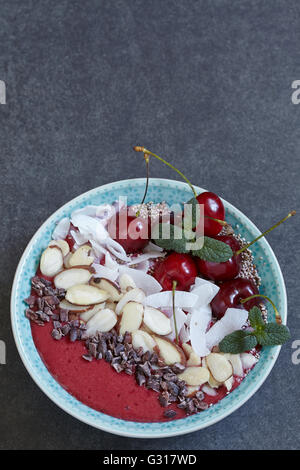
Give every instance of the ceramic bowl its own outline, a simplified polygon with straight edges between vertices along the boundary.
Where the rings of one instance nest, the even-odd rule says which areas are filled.
[[[46,248],[57,221],[71,214],[74,210],[89,204],[97,204],[110,203],[122,196],[127,196],[129,205],[140,201],[144,193],[145,179],[132,179],[112,183],[96,188],[73,199],[51,215],[35,234],[26,248],[17,268],[13,285],[11,299],[11,320],[16,344],[23,362],[32,378],[48,397],[69,414],[90,425],[108,432],[129,437],[148,438],[168,437],[188,433],[205,428],[225,418],[246,402],[258,389],[266,379],[275,363],[280,350],[280,346],[263,348],[260,360],[243,381],[240,386],[218,403],[205,411],[185,418],[168,422],[145,423],[121,420],[91,409],[73,397],[51,376],[41,359],[32,339],[30,324],[24,315],[25,305],[23,301],[30,294],[30,279],[35,273],[42,251]],[[284,323],[286,323],[287,305],[285,285],[278,262],[268,242],[263,238],[253,246],[254,259],[262,279],[261,293],[265,294],[272,298],[281,313]],[[178,201],[188,201],[191,197],[191,191],[185,183],[164,179],[151,179],[147,199],[156,202],[165,201],[170,205]],[[223,201],[226,209],[226,218],[248,241],[260,234],[256,226],[242,213],[228,202]],[[269,308],[269,320],[274,321],[274,312]],[[204,192],[202,188],[195,187],[198,192]]]

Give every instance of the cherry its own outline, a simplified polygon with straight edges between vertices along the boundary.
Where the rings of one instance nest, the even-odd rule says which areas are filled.
[[[148,220],[134,215],[129,214],[126,209],[123,209],[113,217],[112,217],[108,225],[108,231],[111,237],[119,243],[125,249],[126,253],[134,253],[143,249],[147,245],[149,241],[148,231]]]
[[[182,254],[173,252],[166,257],[163,261],[157,264],[154,270],[153,276],[162,286],[164,290],[172,290],[173,286],[173,281],[176,281],[176,290],[188,290],[192,284],[194,284],[197,273],[197,267],[193,257],[187,254]]]
[[[240,254],[234,254],[228,261],[220,263],[206,261],[199,258],[197,260],[197,264],[201,275],[211,280],[218,281],[224,281],[234,279],[238,275],[240,271],[242,258]],[[234,253],[240,249],[240,244],[234,237],[227,235],[220,236],[216,236],[215,239],[223,242],[229,245]]]
[[[224,206],[221,200],[215,193],[211,192],[204,192],[199,195],[196,198],[199,204],[204,204],[204,234],[207,236],[214,237],[219,234],[223,226],[215,220],[211,219],[218,219],[224,221],[225,217],[225,211]]]
[[[218,293],[214,298],[211,303],[213,313],[216,317],[220,319],[224,314],[228,308],[239,308],[249,310],[254,306],[259,304],[262,301],[256,297],[244,303],[239,302],[253,295],[258,295],[259,291],[256,285],[252,280],[245,278],[239,278],[234,280],[226,281],[220,285],[220,289]]]

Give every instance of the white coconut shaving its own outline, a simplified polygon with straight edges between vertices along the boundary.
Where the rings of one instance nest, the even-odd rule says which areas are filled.
[[[107,267],[100,264],[93,263],[92,266],[95,270],[95,277],[98,277],[107,279],[113,282],[117,279],[119,275],[119,271],[116,269],[111,269]]]
[[[229,308],[225,312],[224,316],[213,325],[206,334],[206,342],[207,348],[211,350],[215,346],[219,344],[223,339],[226,336],[232,333],[237,330],[241,330],[247,321],[248,317],[248,313],[245,309]]]
[[[211,302],[218,292],[220,288],[216,285],[208,281],[201,278],[196,278],[195,280],[195,284],[191,287],[190,291],[198,296],[198,300],[196,305],[194,306],[197,307],[202,307],[207,305]]]
[[[180,308],[175,308],[175,313],[176,321],[177,331],[180,335],[180,333],[185,324],[186,316],[185,312]],[[171,340],[173,341],[176,337],[175,323],[174,320],[173,311],[171,308],[171,316],[170,316],[172,331],[167,337]]]
[[[122,265],[119,265],[119,272],[120,276],[125,273],[129,275],[133,280],[136,286],[137,287],[144,291],[147,296],[158,293],[162,290],[162,287],[158,281],[152,276],[139,270],[135,269]]]
[[[191,344],[195,352],[201,357],[208,355],[210,351],[207,345],[206,336],[206,331],[209,323],[211,319],[211,309],[209,305],[208,306],[197,308],[192,309],[192,313],[190,323],[190,338]]]
[[[146,305],[158,308],[163,307],[170,307],[173,303],[172,291],[165,291],[147,296],[146,301]],[[190,308],[194,306],[198,299],[197,295],[193,294],[189,292],[181,291],[176,291],[174,298],[175,307],[182,308]]]
[[[67,217],[65,217],[58,222],[52,234],[52,239],[57,240],[64,240],[67,236],[69,232],[70,226],[70,219]]]

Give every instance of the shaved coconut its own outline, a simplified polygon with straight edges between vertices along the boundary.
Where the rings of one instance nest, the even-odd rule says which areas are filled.
[[[186,316],[185,312],[180,308],[175,308],[175,315],[176,319],[177,331],[180,332],[184,325],[185,324]],[[173,312],[172,310],[172,314],[170,318],[171,322],[172,331],[168,336],[169,339],[174,340],[176,337],[175,326]]]
[[[218,292],[220,288],[216,285],[212,283],[211,282],[200,278],[196,278],[197,280],[197,284],[195,281],[195,285],[189,291],[198,296],[198,300],[195,306],[196,307],[200,307],[208,305],[213,299]]]
[[[248,318],[248,312],[243,309],[232,308],[228,308],[225,313],[223,317],[214,324],[206,334],[206,341],[207,347],[211,350],[213,346],[217,345],[221,342],[224,337],[232,333],[237,330],[240,330],[245,324]]]
[[[185,343],[189,341],[190,339],[190,334],[189,330],[186,325],[183,325],[181,329],[180,328],[179,336],[179,340],[182,342],[180,343]]]
[[[108,251],[105,255],[105,267],[106,267],[110,269],[118,269],[119,266],[117,262],[113,259],[109,252]]]
[[[126,293],[124,295],[118,303],[116,307],[116,311],[117,315],[119,315],[123,309],[123,308],[126,304],[127,303],[132,301],[143,304],[145,299],[145,295],[143,291],[142,290],[138,288],[133,288],[135,289],[132,289]]]
[[[136,286],[144,291],[146,295],[154,294],[160,292],[162,288],[159,282],[152,276],[148,274],[142,272],[136,269],[130,268],[126,266],[119,266],[120,277],[122,274],[126,274],[130,276],[134,282]]]
[[[154,307],[168,307],[172,306],[172,291],[165,291],[161,292],[147,296],[146,299],[146,305]],[[193,307],[197,301],[198,297],[190,292],[180,291],[176,291],[175,296],[175,307],[186,308]]]
[[[258,359],[253,355],[249,353],[242,353],[240,356],[244,370],[246,370],[250,369],[257,363]]]
[[[152,251],[154,252],[150,252],[139,255],[135,257],[133,257],[131,261],[127,263],[129,265],[127,266],[138,264],[144,261],[146,261],[150,259],[161,257],[164,257],[166,253],[158,252]]]
[[[106,242],[106,246],[109,251],[119,259],[126,262],[130,261],[131,259],[126,253],[123,247],[116,241],[109,237],[107,237]]]
[[[89,235],[90,239],[97,241],[103,241],[107,239],[108,233],[101,222],[97,219],[80,213],[72,215],[71,221],[74,226],[78,228],[79,232],[85,235]]]
[[[140,263],[138,263],[134,269],[135,269],[143,273],[147,273],[149,271],[150,265],[149,261],[147,260],[144,261]],[[133,267],[133,265],[130,266]]]
[[[114,269],[110,269],[102,265],[94,263],[92,266],[95,270],[95,277],[98,277],[107,279],[113,282],[117,279],[119,274],[118,270]]]
[[[161,253],[165,250],[157,245],[150,241],[146,247],[145,246],[144,251],[145,253],[152,252],[156,251],[155,252]]]
[[[206,331],[208,322],[207,309],[197,308],[199,309],[193,309],[193,311],[190,322],[190,338],[192,347],[196,353],[201,357],[207,356],[210,352],[206,344]]]
[[[70,219],[67,217],[65,217],[58,222],[52,234],[52,238],[55,240],[64,239],[67,237],[69,231],[70,225]]]
[[[103,223],[106,225],[108,221],[116,212],[116,211],[115,207],[109,204],[102,204],[104,205],[96,206],[96,212],[95,216],[98,217],[101,221]]]
[[[94,240],[91,239],[90,242],[92,246],[93,250],[94,254],[95,252],[96,257],[102,258],[102,256],[107,254],[108,252],[106,248],[99,243]]]
[[[89,241],[89,237],[87,234],[83,234],[77,231],[73,230],[71,230],[70,233],[75,242],[78,246],[82,245],[88,242]]]
[[[208,385],[204,385],[202,388],[202,391],[206,394],[210,396],[216,396],[217,394],[216,390],[215,390],[209,386]]]

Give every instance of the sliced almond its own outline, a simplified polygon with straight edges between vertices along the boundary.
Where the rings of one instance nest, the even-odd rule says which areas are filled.
[[[125,292],[136,287],[136,285],[134,281],[130,275],[125,273],[120,276],[119,281],[120,287],[123,292]]]
[[[227,358],[230,362],[232,366],[233,370],[233,374],[237,376],[241,377],[244,375],[242,362],[240,354],[230,354]]]
[[[80,305],[75,305],[69,302],[65,299],[64,299],[60,302],[59,307],[59,308],[68,310],[71,312],[79,313],[84,312],[93,308],[95,306],[91,305],[86,306]]]
[[[142,330],[132,331],[132,344],[134,349],[136,350],[140,348],[142,348],[143,352],[147,352],[148,351],[153,352],[153,350],[156,344],[154,340],[151,335],[146,332]]]
[[[144,312],[144,324],[153,332],[157,334],[162,336],[170,334],[172,330],[171,321],[164,313],[159,310],[155,308],[146,306]]]
[[[224,382],[231,377],[233,372],[231,364],[225,356],[219,353],[210,353],[206,358],[207,367],[208,367],[215,380],[219,382]]]
[[[186,362],[185,356],[183,350],[176,345],[171,341],[165,338],[162,338],[158,336],[153,336],[157,346],[157,350],[160,357],[166,365],[171,365],[177,363],[185,364]]]
[[[93,305],[101,303],[108,299],[109,295],[106,291],[99,289],[93,286],[83,284],[79,284],[71,287],[67,290],[65,299],[71,303],[77,305]]]
[[[122,315],[120,323],[119,332],[122,335],[128,332],[132,332],[139,329],[142,322],[143,316],[143,312],[144,308],[142,304],[138,303],[139,302],[129,301],[124,307],[122,311]]]
[[[199,367],[193,366],[191,367],[187,367],[182,373],[178,375],[178,378],[185,381],[187,385],[194,386],[200,386],[209,381],[209,371],[208,369],[204,367]]]
[[[64,240],[52,240],[49,244],[48,246],[51,247],[56,246],[61,249],[62,253],[64,257],[68,255],[70,251],[69,244]]]
[[[86,332],[88,336],[93,336],[97,332],[107,332],[111,330],[115,326],[117,322],[117,315],[111,310],[106,308],[101,310],[92,317],[87,323],[87,327]]]
[[[72,254],[71,252],[67,254],[64,258],[64,267],[68,269],[69,268],[71,267],[69,263],[71,256],[72,258]]]
[[[94,307],[80,314],[80,319],[84,321],[84,322],[88,322],[94,315],[105,308],[106,308],[106,302],[103,302],[103,303],[95,305]]]
[[[213,389],[218,388],[222,385],[222,383],[215,380],[211,373],[210,372],[210,376],[208,382],[209,386],[213,388]]]
[[[123,309],[124,306],[130,301],[134,301],[139,303],[143,303],[145,298],[145,294],[144,293],[141,289],[135,288],[129,291],[123,295],[123,296],[118,303],[116,307],[116,314],[119,315]]]
[[[199,389],[199,386],[187,386],[187,391],[186,396],[191,397],[195,395]]]
[[[182,346],[186,355],[188,359],[187,364],[187,366],[200,366],[201,364],[201,359],[199,355],[197,355],[193,349],[189,344],[185,343]]]
[[[234,381],[234,379],[232,375],[231,377],[224,382],[225,388],[226,386],[227,391],[230,391],[232,388]]]
[[[112,300],[108,300],[106,303],[106,307],[109,308],[115,312],[116,307],[116,303],[111,301]]]
[[[78,268],[70,268],[62,271],[56,275],[54,279],[54,283],[56,288],[61,288],[66,290],[75,285],[88,283],[92,276],[92,274],[88,269],[82,268]]]
[[[89,255],[91,248],[89,245],[83,245],[74,252],[70,258],[68,262],[70,266],[77,266],[90,265],[94,262],[94,257]]]
[[[40,262],[40,269],[43,275],[50,277],[55,276],[58,272],[62,270],[63,266],[63,255],[61,249],[57,247],[48,247],[42,254]]]
[[[117,302],[121,299],[122,295],[122,294],[118,286],[111,281],[103,278],[93,278],[90,284],[94,286],[104,290],[108,292],[109,296],[109,297],[112,301]]]

